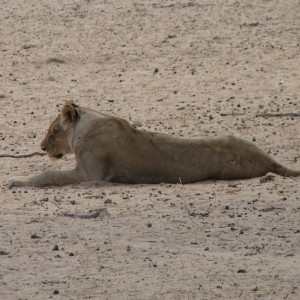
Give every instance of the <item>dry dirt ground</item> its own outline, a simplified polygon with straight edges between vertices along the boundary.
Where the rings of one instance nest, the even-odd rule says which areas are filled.
[[[0,98],[1,108],[0,131],[0,154],[22,154],[37,151],[50,122],[65,102],[70,101],[127,119],[139,125],[141,129],[195,137],[206,137],[233,134],[254,141],[283,164],[300,170],[300,116],[280,115],[269,117],[260,114],[300,113],[300,0],[212,0],[120,1],[108,0],[64,1],[2,0],[0,14]],[[6,182],[13,175],[27,175],[48,168],[69,168],[75,163],[72,156],[54,164],[46,157],[35,156],[27,158],[0,158],[1,175],[0,214],[0,299],[255,299],[299,299],[300,273],[300,179],[275,176],[273,181],[261,183],[259,178],[229,182],[212,181],[186,185],[155,185],[83,184],[57,188],[8,188]],[[105,207],[109,213],[93,219],[72,218],[62,213],[87,213]]]

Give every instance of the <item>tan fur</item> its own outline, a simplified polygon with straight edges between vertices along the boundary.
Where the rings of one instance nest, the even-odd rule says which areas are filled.
[[[137,130],[125,120],[102,114],[93,110],[79,107],[73,104],[67,103],[63,108],[61,113],[51,125],[41,146],[51,158],[59,158],[69,153],[75,153],[76,161],[76,169],[64,171],[46,171],[40,174],[27,177],[12,178],[9,182],[9,186],[35,186],[64,185],[88,181],[108,181],[130,183],[159,183],[163,182],[176,183],[189,183],[212,179],[230,180],[251,178],[265,175],[266,173],[271,172],[286,176],[300,176],[300,171],[294,171],[286,168],[276,162],[268,155],[252,143],[232,136],[207,139],[195,139],[174,137],[169,135]]]

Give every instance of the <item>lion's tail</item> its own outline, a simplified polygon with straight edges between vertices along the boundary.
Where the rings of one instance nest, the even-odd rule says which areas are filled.
[[[273,167],[271,172],[272,172],[279,175],[287,177],[293,177],[300,176],[300,171],[298,170],[292,170],[283,166],[282,165],[278,163],[276,163],[272,164],[272,168]]]

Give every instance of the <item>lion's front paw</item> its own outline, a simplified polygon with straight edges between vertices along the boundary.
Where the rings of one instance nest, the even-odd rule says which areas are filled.
[[[9,188],[16,187],[18,187],[26,185],[27,181],[27,178],[25,177],[13,177],[9,179],[7,183]]]

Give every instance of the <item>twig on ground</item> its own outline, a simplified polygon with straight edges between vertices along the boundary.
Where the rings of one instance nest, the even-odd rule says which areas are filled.
[[[267,117],[265,118],[274,117],[300,117],[300,113],[295,113],[289,112],[291,113],[264,113],[256,114],[256,117]]]
[[[197,244],[198,244],[197,239],[197,234],[196,227],[194,221],[191,216],[189,211],[188,206],[185,195],[185,189],[183,185],[180,176],[179,178],[179,182],[183,196],[184,205],[187,215],[190,220],[192,224],[192,226],[194,237],[194,242],[192,243]]]
[[[151,297],[150,299],[154,299],[154,297],[158,295],[162,290],[164,283],[164,282],[163,280],[160,288],[159,291],[154,293]]]
[[[36,152],[32,152],[34,153],[22,154],[0,154],[0,158],[3,157],[19,158],[25,158],[35,156],[45,156],[46,154],[47,153]]]
[[[232,112],[234,113],[220,113],[220,116],[241,116],[246,114],[244,113],[238,113]]]
[[[106,216],[109,217],[112,215],[108,212],[107,208],[101,208],[91,213],[67,213],[67,212],[59,214],[59,215],[64,216],[76,218],[87,219],[96,218],[101,215],[102,217]]]

